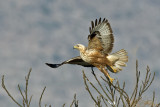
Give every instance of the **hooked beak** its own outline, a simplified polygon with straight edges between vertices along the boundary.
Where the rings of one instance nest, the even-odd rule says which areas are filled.
[[[78,48],[76,44],[73,48],[73,49],[77,49]]]

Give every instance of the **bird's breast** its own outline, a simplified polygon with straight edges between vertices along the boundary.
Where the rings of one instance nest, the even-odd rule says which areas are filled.
[[[94,63],[98,62],[103,59],[104,59],[104,56],[99,53],[98,51],[94,50],[87,50],[84,52],[80,52],[80,55],[83,60],[88,63]]]
[[[80,53],[81,58],[86,62],[89,63],[92,61],[93,57],[88,56],[86,53]]]

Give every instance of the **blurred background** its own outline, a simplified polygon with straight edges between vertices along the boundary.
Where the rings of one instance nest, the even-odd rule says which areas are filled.
[[[60,63],[63,61],[79,55],[78,50],[73,50],[73,46],[78,43],[83,44],[87,46],[87,38],[89,31],[90,21],[100,17],[108,19],[113,30],[115,41],[113,51],[114,53],[122,48],[128,50],[129,61],[123,71],[117,74],[110,73],[111,77],[117,78],[121,83],[126,80],[126,90],[130,93],[134,87],[135,81],[136,58],[139,62],[139,69],[141,72],[141,78],[143,79],[145,75],[147,65],[149,65],[151,71],[156,73],[155,79],[151,87],[145,95],[146,100],[152,99],[152,91],[156,90],[156,102],[160,101],[159,91],[160,75],[160,57],[159,59],[160,51],[160,0],[154,0],[101,0],[51,0],[0,0],[0,77],[5,74],[5,83],[7,88],[18,101],[22,101],[20,93],[18,91],[17,84],[20,84],[23,90],[25,87],[25,80],[24,78],[27,74],[30,68],[32,68],[32,70],[29,82],[29,95],[34,95],[31,104],[33,106],[38,106],[39,97],[45,85],[47,87],[42,100],[42,105],[47,104],[58,107],[62,106],[65,102],[68,107],[71,103],[75,92],[79,101],[79,106],[82,107],[93,106],[94,104],[86,90],[84,85],[81,71],[84,70],[86,74],[93,83],[97,85],[96,81],[94,79],[90,68],[86,68],[79,66],[65,65],[57,69],[52,69],[45,65],[46,62],[53,63]],[[17,107],[17,105],[10,99],[5,91],[0,86],[0,103],[2,107]],[[99,76],[104,75],[96,69],[94,69],[96,74]]]

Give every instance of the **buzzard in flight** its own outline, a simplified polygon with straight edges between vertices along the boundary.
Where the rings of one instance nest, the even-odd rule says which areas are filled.
[[[110,54],[112,50],[114,41],[113,33],[110,25],[107,19],[104,18],[101,22],[101,18],[100,17],[98,21],[96,18],[95,22],[91,21],[91,27],[89,27],[89,31],[90,33],[88,36],[88,47],[83,46],[85,45],[79,44],[75,45],[74,48],[80,51],[80,56],[75,57],[63,62],[59,64],[55,64],[45,63],[49,66],[53,68],[56,68],[64,64],[75,64],[80,65],[86,67],[96,67],[109,78],[110,81],[113,82],[114,78],[111,78],[107,70],[107,69],[112,72],[115,73],[116,73],[122,70],[122,67],[126,66],[126,63],[128,60],[127,52],[123,49],[120,50],[114,53]]]

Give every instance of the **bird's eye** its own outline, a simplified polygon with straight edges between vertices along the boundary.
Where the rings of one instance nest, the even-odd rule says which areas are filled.
[[[76,46],[79,47],[79,45]]]

